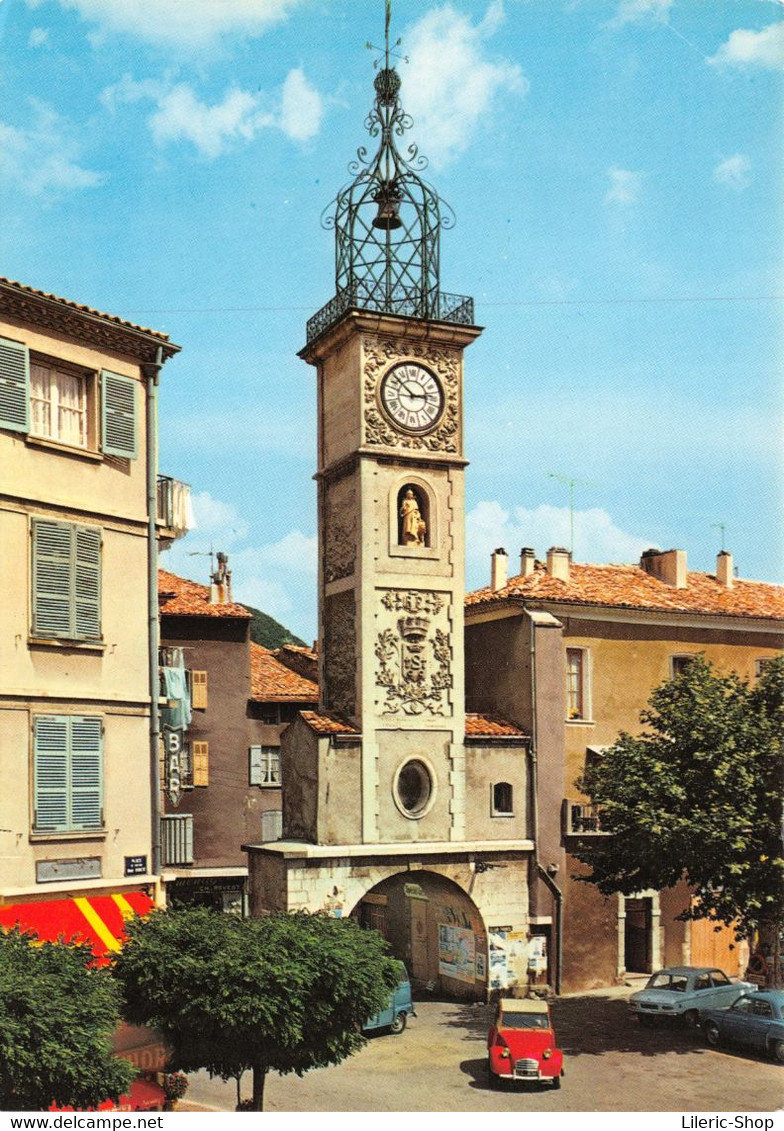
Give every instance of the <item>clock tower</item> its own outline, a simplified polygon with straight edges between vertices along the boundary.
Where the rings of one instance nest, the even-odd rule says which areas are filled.
[[[388,2],[386,44],[374,81],[374,104],[365,124],[377,147],[373,156],[360,147],[350,180],[324,214],[323,225],[335,231],[336,294],[308,323],[302,358],[316,368],[318,409],[319,631],[320,703],[317,712],[303,712],[282,736],[283,841],[249,847],[252,911],[305,907],[362,916],[362,905],[399,909],[383,927],[391,941],[402,931],[409,941],[396,946],[420,980],[441,943],[430,940],[430,959],[417,960],[410,949],[445,929],[462,931],[471,954],[487,951],[484,910],[523,931],[527,913],[528,818],[525,735],[511,724],[472,715],[467,725],[464,700],[464,544],[463,353],[479,334],[471,298],[443,292],[440,285],[440,233],[453,225],[454,215],[423,176],[427,163],[414,145],[397,146],[412,122],[401,107],[399,74],[391,63]],[[485,991],[486,966],[478,958],[470,977],[470,997]],[[514,897],[491,878],[490,867],[514,882]],[[368,892],[379,884],[390,883],[390,891]],[[416,871],[417,882],[396,883]]]

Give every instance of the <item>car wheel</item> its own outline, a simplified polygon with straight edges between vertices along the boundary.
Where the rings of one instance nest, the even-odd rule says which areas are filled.
[[[714,1021],[708,1021],[705,1026],[705,1036],[707,1043],[713,1047],[717,1047],[720,1042],[720,1034],[718,1026]]]
[[[683,1017],[683,1023],[686,1028],[693,1031],[697,1029],[699,1024],[699,1016],[697,1010],[687,1010]]]
[[[556,1090],[560,1089],[561,1085],[561,1080],[560,1075],[557,1075],[552,1078],[552,1087]]]
[[[407,1021],[407,1016],[405,1012],[400,1012],[395,1017],[390,1027],[391,1034],[397,1035],[403,1032],[406,1027]]]
[[[779,1039],[771,1043],[771,1052],[774,1059],[780,1063],[784,1063],[784,1040]]]

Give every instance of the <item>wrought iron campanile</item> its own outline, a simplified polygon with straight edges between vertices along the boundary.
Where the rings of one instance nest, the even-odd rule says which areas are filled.
[[[323,227],[335,230],[336,296],[307,323],[309,342],[349,309],[369,310],[415,318],[473,324],[473,299],[440,292],[440,232],[454,226],[454,213],[421,174],[429,164],[413,142],[401,153],[396,142],[414,124],[400,103],[401,80],[391,61],[389,42],[390,6],[387,2],[384,61],[374,80],[375,102],[364,123],[371,137],[380,141],[373,156],[364,145],[357,150],[357,159],[348,166],[353,178],[326,209],[322,219]]]

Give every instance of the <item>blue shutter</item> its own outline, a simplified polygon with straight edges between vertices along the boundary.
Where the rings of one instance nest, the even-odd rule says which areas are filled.
[[[100,828],[102,824],[102,720],[98,717],[74,717],[69,719],[71,734],[71,827],[78,830]]]
[[[101,532],[99,528],[76,526],[75,531],[74,629],[74,636],[78,639],[100,639],[101,634],[100,615],[101,593]]]
[[[0,337],[0,427],[27,433],[29,428],[29,354],[26,346]]]
[[[32,523],[33,600],[32,635],[43,637],[71,637],[73,632],[72,625],[72,604],[71,593],[73,528],[71,524],[34,519]]]
[[[103,454],[119,456],[132,459],[138,455],[136,397],[136,380],[106,371],[102,371],[102,382]]]
[[[68,719],[64,716],[37,716],[34,720],[34,830],[38,832],[49,832],[66,831],[68,827],[68,778]]]

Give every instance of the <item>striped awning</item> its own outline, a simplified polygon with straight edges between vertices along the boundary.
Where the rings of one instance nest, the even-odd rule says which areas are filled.
[[[137,891],[98,896],[51,900],[0,906],[0,928],[11,929],[17,925],[21,930],[33,932],[43,942],[89,943],[99,964],[108,961],[109,955],[120,950],[125,934],[125,922],[136,915],[146,916],[154,907],[154,901],[144,892]]]

